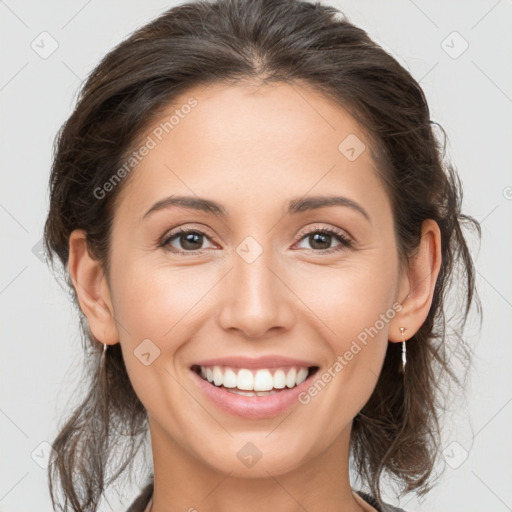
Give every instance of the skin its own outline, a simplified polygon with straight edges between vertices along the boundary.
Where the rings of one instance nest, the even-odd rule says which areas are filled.
[[[391,206],[368,151],[369,143],[355,120],[343,109],[308,87],[282,84],[259,86],[247,84],[234,86],[219,84],[191,89],[152,124],[151,130],[193,96],[199,104],[136,166],[120,195],[112,229],[111,272],[107,279],[100,264],[87,253],[84,231],[76,230],[70,236],[69,271],[94,337],[106,344],[120,343],[132,385],[148,412],[153,454],[155,482],[152,512],[187,510],[194,507],[203,512],[278,510],[282,512],[331,510],[348,512],[374,509],[353,493],[349,481],[349,441],[353,418],[369,399],[380,372],[389,342],[401,342],[400,326],[406,327],[406,340],[420,328],[429,311],[441,261],[439,228],[433,220],[424,221],[420,248],[407,269],[400,270]],[[396,301],[403,307],[308,405],[298,404],[284,414],[265,420],[247,420],[221,411],[203,395],[193,379],[189,366],[202,359],[240,354],[255,357],[272,353],[315,361],[322,373],[350,348],[350,344],[365,327],[372,326]],[[142,218],[154,203],[173,194],[204,197],[223,204],[229,214],[224,218],[210,213],[169,207]],[[290,199],[312,195],[341,195],[354,200],[368,212],[371,221],[347,206],[333,206],[291,215],[284,212]],[[352,246],[327,254],[322,250],[341,246],[335,236],[319,242],[301,233],[336,228],[354,241]],[[349,134],[355,134],[368,149],[351,162],[337,148]],[[247,263],[235,250],[250,235],[264,251],[253,263]],[[206,233],[192,245],[178,236],[165,247],[157,247],[177,226]],[[148,337],[160,350],[160,355],[146,367],[133,352]],[[249,441],[262,452],[262,458],[250,469],[240,462],[236,453]],[[173,248],[189,252],[184,255],[171,252]]]

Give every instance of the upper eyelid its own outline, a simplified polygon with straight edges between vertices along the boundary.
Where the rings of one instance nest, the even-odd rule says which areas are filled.
[[[316,230],[320,231],[325,230],[330,230],[335,232],[339,232],[345,235],[350,238],[354,238],[344,229],[332,226],[325,226],[314,224],[314,225],[301,229],[298,236],[302,236],[306,234]],[[205,235],[210,236],[207,228],[203,227],[196,228],[192,226],[179,226],[171,230],[162,237],[163,240],[182,232],[199,232]]]
[[[300,231],[298,236],[301,237],[312,232],[319,231],[331,231],[341,236],[342,235],[352,240],[353,238],[347,231],[341,228],[336,227],[332,226],[323,226],[315,224]]]
[[[180,234],[184,232],[197,232],[208,237],[210,240],[212,237],[207,229],[203,227],[198,228],[191,226],[179,226],[172,229],[164,234],[162,238],[162,243],[163,243],[170,238]]]
[[[336,236],[346,239],[348,242],[353,243],[354,239],[347,231],[337,227],[331,226],[328,227],[315,224],[314,225],[304,228],[300,231],[294,243],[298,243],[306,236],[315,232],[326,231],[330,231]],[[196,232],[208,238],[212,244],[216,244],[205,228],[195,228],[192,226],[179,226],[173,230],[168,234],[164,235],[160,244],[163,246],[168,244],[170,238],[173,238],[183,233]],[[202,251],[206,249],[199,249],[195,251],[182,251],[185,252],[190,252],[190,253]]]

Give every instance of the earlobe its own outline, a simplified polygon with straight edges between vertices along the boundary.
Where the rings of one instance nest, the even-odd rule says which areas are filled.
[[[90,256],[87,246],[86,232],[82,230],[74,230],[71,234],[69,240],[69,257],[68,266],[70,277],[74,285],[81,309],[88,320],[90,330],[98,341],[112,345],[120,340],[115,322],[113,309],[108,286],[101,263]]]
[[[421,241],[416,254],[409,259],[408,290],[401,303],[402,309],[390,324],[388,339],[392,342],[403,342],[400,327],[406,328],[405,339],[410,339],[419,329],[427,317],[432,303],[435,288],[441,265],[441,233],[438,225],[433,219],[428,219],[423,222],[422,227]]]

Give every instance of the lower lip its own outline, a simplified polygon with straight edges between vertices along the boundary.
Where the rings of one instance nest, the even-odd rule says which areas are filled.
[[[216,386],[203,379],[199,374],[192,370],[192,374],[199,386],[210,400],[220,409],[230,414],[250,419],[260,419],[274,417],[284,412],[293,405],[299,403],[298,398],[299,394],[307,389],[310,385],[312,375],[299,385],[292,388],[284,388],[284,390],[271,395],[261,396],[244,396],[229,392],[225,388]]]

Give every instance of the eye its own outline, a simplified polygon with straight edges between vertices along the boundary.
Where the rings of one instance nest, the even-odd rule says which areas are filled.
[[[323,254],[335,252],[352,247],[352,240],[342,231],[331,228],[314,227],[314,228],[302,233],[299,238],[299,242],[306,239],[312,246],[310,251]],[[206,233],[197,229],[189,229],[179,228],[163,239],[163,241],[158,245],[172,252],[184,255],[189,254],[200,253],[205,249],[203,246],[204,239],[209,239]],[[339,241],[338,246],[330,247],[333,241]],[[174,246],[173,243],[177,243],[181,245],[181,249]]]
[[[195,229],[186,229],[180,228],[173,232],[163,240],[163,242],[158,246],[163,247],[172,252],[183,254],[189,254],[195,252],[200,252],[205,249],[202,247],[204,239],[209,237],[203,231]],[[172,242],[178,242],[184,250],[177,248],[172,245]]]
[[[340,230],[338,230],[331,228],[322,228],[316,227],[300,235],[300,241],[304,239],[312,245],[313,249],[311,249],[313,252],[330,253],[342,250],[352,246],[352,241],[347,235]],[[332,242],[338,240],[339,244],[334,247],[330,247]]]

